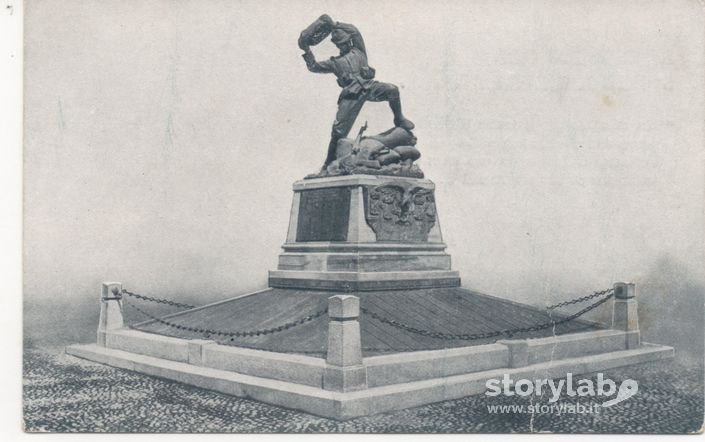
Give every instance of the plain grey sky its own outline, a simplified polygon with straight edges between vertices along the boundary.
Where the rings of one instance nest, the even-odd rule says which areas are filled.
[[[319,168],[324,156],[339,90],[333,77],[308,73],[296,44],[299,32],[322,13],[360,27],[379,80],[399,85],[406,114],[417,124],[422,169],[435,184],[442,233],[466,287],[537,303],[611,285],[616,280],[639,280],[667,256],[701,284],[703,280],[704,184],[703,149],[705,114],[702,4],[697,1],[411,1],[399,2],[265,1],[124,1],[32,0],[25,7],[25,297],[35,300],[58,296],[95,302],[100,281],[118,280],[131,290],[159,295],[205,293],[211,300],[264,286],[286,236],[292,182]],[[386,104],[367,104],[353,131],[368,119],[371,133],[389,128],[392,118]],[[334,46],[328,40],[313,50],[320,57],[333,55]]]

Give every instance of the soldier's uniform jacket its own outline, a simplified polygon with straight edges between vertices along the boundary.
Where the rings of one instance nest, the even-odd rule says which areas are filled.
[[[374,69],[368,66],[366,52],[354,46],[349,52],[342,56],[332,57],[328,60],[317,62],[312,53],[308,52],[302,55],[305,61],[309,70],[316,73],[333,73],[336,75],[338,84],[343,88],[339,98],[349,98],[357,96],[376,82],[373,79],[375,74]]]

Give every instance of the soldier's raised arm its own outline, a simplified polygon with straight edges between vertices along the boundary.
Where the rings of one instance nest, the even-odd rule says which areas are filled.
[[[332,62],[328,60],[317,62],[314,55],[310,49],[311,48],[306,47],[302,56],[306,63],[308,70],[314,73],[330,73],[334,72]]]

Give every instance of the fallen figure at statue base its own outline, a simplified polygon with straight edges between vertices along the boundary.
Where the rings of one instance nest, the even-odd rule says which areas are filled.
[[[361,129],[356,139],[345,138],[338,140],[336,152],[336,159],[318,173],[310,174],[304,179],[360,174],[423,178],[424,174],[414,162],[420,158],[421,154],[416,147],[417,139],[410,130],[399,127],[395,127],[379,134],[367,137],[361,136],[367,127],[366,123]]]

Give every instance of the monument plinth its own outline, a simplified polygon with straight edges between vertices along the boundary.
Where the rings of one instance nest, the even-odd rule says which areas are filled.
[[[269,287],[356,291],[448,287],[460,287],[459,272],[451,270],[451,259],[443,242],[434,194],[434,183],[428,179],[388,176],[362,175],[347,175],[297,181],[293,186],[294,194],[287,237],[280,256],[277,269],[269,272]]]

